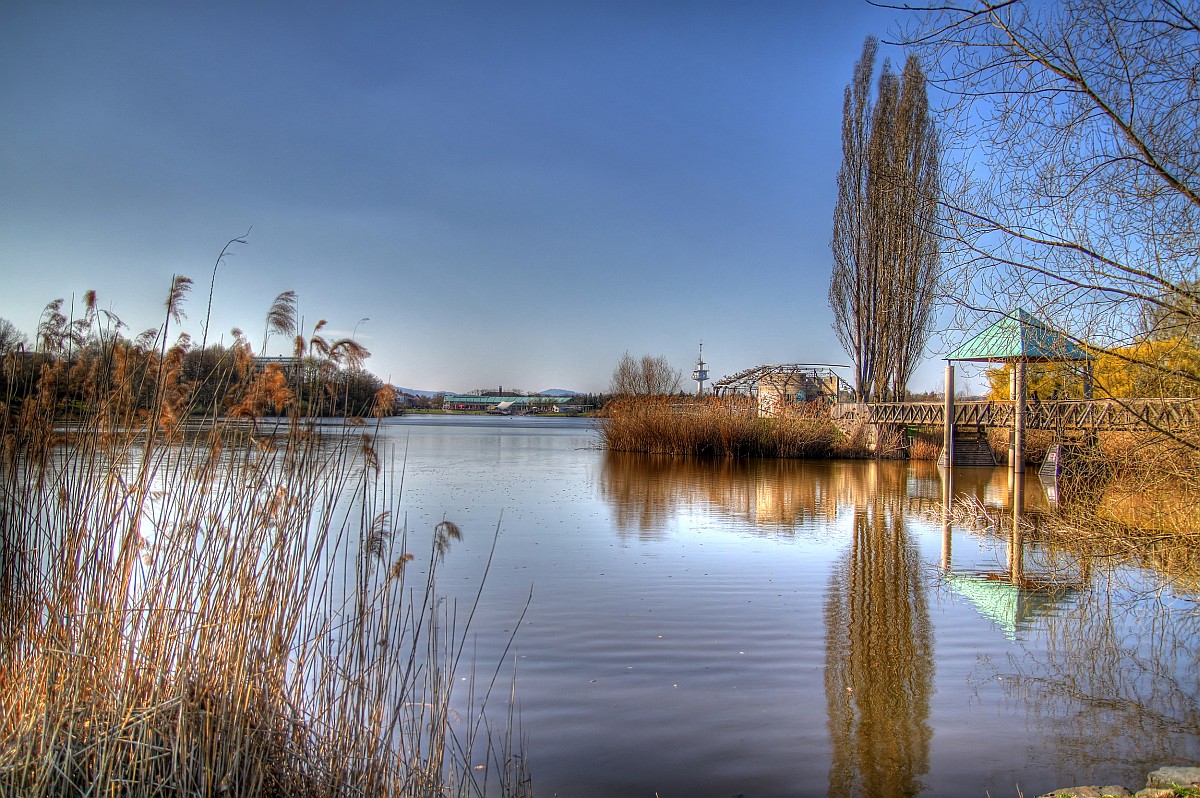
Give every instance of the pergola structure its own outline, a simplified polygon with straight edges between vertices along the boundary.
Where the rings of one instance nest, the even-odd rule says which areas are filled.
[[[1024,450],[1026,387],[1025,364],[1031,362],[1085,362],[1085,396],[1091,397],[1091,361],[1095,359],[1072,340],[1020,308],[1009,313],[958,347],[946,357],[944,449],[946,467],[953,467],[954,443],[954,362],[997,362],[1013,364],[1010,395],[1013,403],[1013,433],[1010,445],[1010,467],[1015,475],[1024,473],[1024,460],[1021,454]]]
[[[761,412],[767,415],[773,415],[777,406],[819,400],[834,403],[853,395],[853,388],[833,370],[834,366],[827,364],[770,364],[753,367],[723,378],[713,384],[712,389],[717,396],[725,396],[738,393],[752,397],[758,404]]]

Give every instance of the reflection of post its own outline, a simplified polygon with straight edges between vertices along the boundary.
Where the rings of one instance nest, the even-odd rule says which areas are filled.
[[[951,570],[952,526],[951,518],[953,497],[953,470],[948,468],[942,472],[942,519],[943,523],[942,534],[941,569],[947,573]]]
[[[1019,585],[1023,580],[1023,541],[1022,530],[1024,479],[1024,475],[1020,473],[1014,475],[1011,494],[1012,502],[1012,527],[1009,545],[1009,555],[1010,577],[1013,583]]]
[[[944,442],[943,449],[946,467],[952,468],[954,460],[954,366],[951,361],[947,361],[945,370],[944,429]]]

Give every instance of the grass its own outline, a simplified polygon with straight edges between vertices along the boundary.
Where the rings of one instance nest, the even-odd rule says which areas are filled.
[[[458,697],[453,690],[472,616],[438,597],[437,566],[462,533],[444,521],[419,542],[401,520],[398,485],[369,420],[317,425],[300,416],[298,390],[273,369],[256,370],[249,347],[241,343],[225,374],[230,397],[222,407],[196,404],[203,391],[181,369],[191,341],[166,339],[181,298],[173,285],[166,322],[154,335],[130,341],[92,319],[92,328],[76,325],[78,347],[41,346],[36,370],[17,352],[7,357],[0,431],[0,794],[30,796],[307,796],[525,794],[530,788],[511,721],[495,727],[483,714],[493,686]],[[375,397],[378,417],[386,415],[394,398],[385,389]]]
[[[748,400],[741,397],[700,399],[670,396],[622,397],[606,404],[600,422],[602,446],[614,451],[729,457],[779,457],[790,458],[848,456],[853,443],[838,431],[821,407],[800,405],[794,412],[779,417],[758,417]]]

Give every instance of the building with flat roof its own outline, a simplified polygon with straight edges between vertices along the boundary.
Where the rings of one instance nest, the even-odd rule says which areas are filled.
[[[446,394],[443,401],[443,410],[452,411],[495,411],[509,413],[526,413],[553,412],[556,406],[572,403],[573,397],[567,396],[533,396]]]

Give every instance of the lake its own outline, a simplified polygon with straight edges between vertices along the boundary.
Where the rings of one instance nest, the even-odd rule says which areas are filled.
[[[514,669],[516,705],[535,791],[538,796],[892,796],[1035,795],[1073,784],[1142,786],[1146,772],[1166,763],[1200,764],[1200,622],[1195,585],[1170,587],[1149,572],[1078,560],[1070,553],[1022,540],[1015,560],[1009,533],[988,523],[942,526],[942,475],[929,463],[860,461],[713,461],[604,452],[588,419],[411,415],[385,422],[383,447],[403,476],[401,507],[413,538],[423,539],[442,518],[457,522],[464,534],[447,555],[438,586],[466,612],[481,581],[497,529],[498,537],[464,660],[472,662],[477,693],[495,678],[490,714],[502,720]],[[953,492],[1002,508],[1010,493],[1004,469],[955,469]],[[1045,505],[1042,488],[1032,475],[1025,485],[1027,507]],[[1013,562],[1024,580],[1012,583]]]

